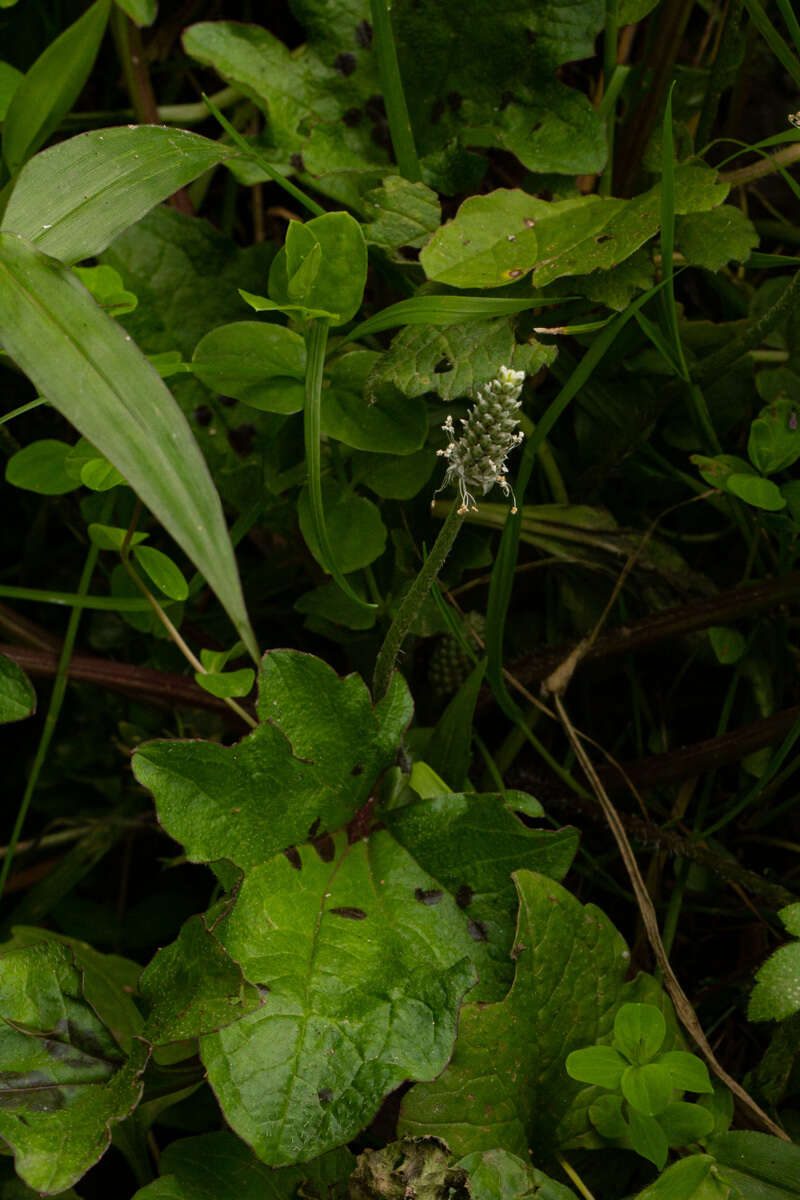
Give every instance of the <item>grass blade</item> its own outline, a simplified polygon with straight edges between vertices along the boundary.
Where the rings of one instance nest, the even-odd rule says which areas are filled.
[[[386,0],[371,0],[371,11],[374,34],[374,44],[382,92],[395,156],[402,175],[411,182],[422,180],[422,176],[400,72],[390,15],[390,3]]]

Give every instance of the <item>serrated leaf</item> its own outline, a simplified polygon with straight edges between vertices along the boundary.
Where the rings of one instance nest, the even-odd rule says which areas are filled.
[[[136,125],[88,131],[60,143],[35,156],[20,172],[0,226],[1,230],[26,237],[42,251],[69,264],[101,253],[119,236],[170,195],[234,153],[233,149],[187,131],[159,126]]]
[[[28,71],[15,90],[5,116],[3,127],[3,157],[12,175],[44,143],[73,105],[92,69],[106,26],[111,5],[110,0],[98,0],[81,17],[50,42]]]
[[[217,327],[201,339],[193,354],[192,369],[195,375],[212,390],[261,410],[283,413],[294,413],[302,410],[304,402],[304,383],[306,363],[305,343],[300,335],[282,326],[253,321],[243,321]]]
[[[407,687],[398,674],[387,696],[373,708],[365,683],[355,674],[342,679],[318,658],[290,651],[272,651],[264,656],[259,674],[258,728],[231,748],[208,742],[153,741],[136,748],[132,764],[137,780],[154,793],[160,821],[170,835],[183,843],[190,860],[211,862],[225,857],[244,869],[262,862],[285,848],[342,827],[367,799],[379,772],[391,763],[412,711]]]
[[[470,943],[455,903],[448,898],[436,908],[417,903],[415,891],[428,889],[432,881],[385,831],[350,845],[341,834],[322,852],[309,846],[248,870],[232,911],[219,925],[220,938],[250,980],[270,990],[262,1010],[201,1041],[201,1053],[211,1084],[231,1126],[271,1166],[307,1160],[349,1140],[371,1120],[385,1095],[405,1079],[431,1079],[443,1069],[452,1047],[461,997],[476,979],[467,954]]]
[[[443,330],[432,327],[409,327],[394,337],[390,348],[377,362],[368,381],[368,398],[377,395],[381,384],[391,383],[407,396],[414,397],[436,392],[440,399],[448,402],[471,393],[496,376],[501,364],[533,375],[543,366],[554,362],[557,349],[534,341],[523,345],[516,342],[510,318],[498,318],[490,321],[466,321]]]
[[[162,1151],[159,1161],[162,1177],[136,1193],[134,1200],[215,1200],[292,1200],[302,1192],[301,1185],[308,1184],[308,1194],[323,1200],[340,1200],[344,1192],[344,1182],[353,1170],[354,1158],[344,1146],[306,1164],[276,1169],[268,1167],[235,1135],[225,1130],[173,1141]]]
[[[31,716],[36,710],[36,694],[25,672],[11,659],[0,654],[0,724],[15,722]]]
[[[69,948],[51,941],[11,951],[0,958],[0,1042],[4,1067],[0,1095],[0,1134],[14,1151],[17,1172],[31,1188],[51,1195],[70,1187],[102,1155],[110,1143],[110,1123],[124,1119],[137,1102],[141,1091],[140,1077],[148,1057],[142,1042],[133,1043],[131,1057],[126,1061],[117,1044],[82,997],[79,977]]]
[[[551,1179],[529,1163],[501,1149],[470,1154],[459,1160],[455,1166],[468,1172],[471,1200],[526,1200],[576,1200],[574,1192],[569,1188]]]
[[[155,1046],[195,1038],[219,1029],[260,1008],[262,1000],[257,988],[245,980],[241,968],[225,950],[204,916],[196,915],[185,922],[175,942],[157,952],[140,977],[140,992],[150,1006],[150,1014],[141,1035]]]
[[[219,598],[253,657],[257,653],[241,590],[236,563],[216,488],[186,421],[162,380],[118,324],[101,311],[71,272],[14,235],[0,234],[0,319],[3,346],[52,404],[113,464],[202,573]]]
[[[437,887],[453,895],[466,917],[480,979],[473,1000],[496,1000],[506,994],[513,977],[513,959],[525,953],[518,940],[513,946],[518,898],[510,875],[521,867],[558,880],[566,874],[577,848],[577,832],[569,827],[558,831],[531,829],[516,816],[512,797],[450,793],[436,781],[432,797],[381,814],[387,828],[437,882]],[[438,903],[437,895],[419,898],[421,903]],[[527,948],[527,937],[521,939]]]
[[[462,1011],[458,1038],[449,1066],[434,1083],[415,1086],[403,1101],[399,1129],[404,1132],[427,1132],[442,1137],[457,1155],[501,1145],[513,1153],[541,1158],[559,1144],[589,1128],[587,1097],[578,1084],[568,1080],[563,1063],[570,1051],[610,1035],[629,960],[623,941],[605,916],[590,904],[585,907],[555,882],[524,870],[514,874],[521,905],[515,942],[518,952],[514,984],[504,1001],[486,1005],[466,1004]],[[491,1073],[486,1072],[487,1055],[492,1063]],[[603,979],[602,992],[595,984]]]
[[[800,940],[778,948],[757,971],[755,984],[748,1006],[748,1019],[752,1021],[783,1020],[800,1010]]]
[[[43,495],[62,495],[74,490],[78,485],[66,469],[66,462],[71,449],[67,443],[54,439],[39,439],[13,454],[6,464],[5,480],[14,486]]]

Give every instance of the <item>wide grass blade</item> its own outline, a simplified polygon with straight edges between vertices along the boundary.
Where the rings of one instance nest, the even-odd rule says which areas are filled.
[[[21,171],[5,211],[0,230],[22,235],[46,253],[69,264],[101,253],[114,239],[167,197],[228,157],[236,155],[236,150],[187,131],[145,125],[116,127],[87,132],[60,143],[35,156]]]
[[[454,295],[426,295],[398,302],[360,323],[347,335],[346,341],[350,342],[367,335],[406,325],[425,324],[446,326],[468,321],[514,314],[535,308],[553,306],[578,297],[513,298]]]
[[[258,658],[256,641],[247,616],[232,547],[217,491],[187,422],[164,382],[121,327],[100,309],[70,270],[16,235],[0,234],[0,343],[45,397],[113,464],[206,578],[222,603],[252,656]]]

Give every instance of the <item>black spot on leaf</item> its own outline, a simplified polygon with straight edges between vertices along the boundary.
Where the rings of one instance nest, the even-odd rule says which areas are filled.
[[[318,833],[321,821],[319,817],[313,821],[308,830],[307,837],[310,840],[316,837]]]
[[[350,773],[350,775],[355,777],[363,774],[364,770],[363,765],[359,764],[355,764]]]
[[[512,91],[506,90],[501,95],[499,108],[501,112],[511,103],[515,102],[515,97]]]
[[[447,96],[447,104],[452,112],[457,112],[463,104],[463,97],[458,92],[452,91]]]
[[[333,64],[335,69],[345,76],[349,76],[356,70],[357,62],[355,55],[348,52],[343,52],[338,55]]]
[[[211,409],[205,405],[199,405],[194,412],[194,418],[197,424],[204,427],[209,425],[213,416]]]
[[[385,103],[381,95],[375,94],[368,98],[365,103],[364,108],[368,118],[373,122],[385,119],[386,115]]]
[[[294,846],[289,846],[282,851],[293,868],[297,870],[302,869],[302,861],[298,849]]]
[[[357,24],[355,32],[355,38],[358,45],[364,49],[370,49],[373,41],[373,28],[370,22],[364,19]]]
[[[610,241],[614,240],[614,235],[610,234],[600,234],[595,237],[595,241],[598,245],[606,243]]]
[[[244,424],[228,431],[228,441],[236,453],[241,457],[246,457],[252,451],[253,441],[256,432],[255,427],[251,424]]]
[[[232,397],[220,396],[219,399],[221,403],[225,407],[230,408],[236,406],[237,400]]]
[[[456,903],[460,909],[465,909],[471,904],[473,897],[473,891],[468,884],[462,884],[459,888],[455,896]]]
[[[305,171],[305,165],[301,154],[297,153],[293,153],[290,157],[290,163],[294,170],[301,172]]]
[[[320,1104],[329,1104],[333,1099],[333,1094],[332,1089],[324,1088],[319,1090],[317,1094]]]
[[[470,936],[475,942],[484,942],[488,941],[488,932],[485,924],[481,921],[472,918],[468,923],[467,929]]]
[[[356,920],[361,920],[366,919],[367,915],[364,911],[356,907],[343,906],[328,910],[333,914],[347,919]]]
[[[442,357],[436,364],[433,369],[435,374],[443,374],[453,370],[453,363],[446,357]]]
[[[438,904],[442,898],[442,891],[437,889],[425,890],[416,887],[415,892],[415,897],[417,901],[426,905],[430,906]]]
[[[352,107],[345,112],[342,119],[347,126],[352,128],[359,125],[364,115],[361,109],[357,107]]]
[[[326,833],[312,841],[315,850],[323,862],[331,862],[335,855],[335,845],[333,839],[330,834]]]

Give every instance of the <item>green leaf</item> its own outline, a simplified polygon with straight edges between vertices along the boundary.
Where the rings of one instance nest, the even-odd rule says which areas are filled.
[[[672,1085],[669,1071],[658,1063],[648,1063],[642,1066],[632,1066],[627,1068],[621,1078],[620,1084],[623,1095],[633,1110],[647,1116],[655,1116],[664,1110],[669,1102],[672,1089]]]
[[[616,1140],[624,1137],[629,1133],[628,1126],[622,1112],[623,1100],[621,1094],[615,1093],[602,1095],[589,1107],[589,1119],[602,1137],[612,1140]]]
[[[430,478],[437,461],[435,450],[424,448],[410,455],[402,456],[372,454],[354,458],[357,471],[357,480],[379,496],[386,499],[409,499],[418,494]]]
[[[521,904],[515,941],[516,973],[513,987],[504,1001],[486,1005],[466,1004],[462,1011],[458,1037],[449,1066],[434,1083],[415,1086],[402,1101],[400,1131],[432,1133],[445,1139],[456,1154],[501,1146],[524,1157],[530,1148],[537,1159],[588,1128],[588,1097],[564,1072],[564,1058],[574,1049],[610,1035],[629,960],[623,941],[605,916],[591,905],[585,907],[555,882],[524,870],[514,874]],[[491,1048],[491,1072],[486,1071],[487,1047]],[[603,990],[598,992],[596,980],[603,979]]]
[[[124,289],[121,275],[111,267],[106,264],[92,267],[73,267],[74,272],[82,283],[101,307],[111,316],[117,317],[129,313],[137,307],[138,299],[134,294]]]
[[[367,799],[379,773],[391,764],[411,713],[410,697],[399,675],[386,698],[373,708],[365,683],[355,674],[342,679],[319,659],[290,651],[273,651],[264,656],[259,675],[258,728],[233,747],[199,741],[152,741],[139,746],[132,757],[135,778],[154,793],[160,821],[170,835],[183,843],[190,860],[210,862],[225,857],[244,869],[266,860],[283,849],[344,825]]]
[[[428,416],[424,401],[412,401],[389,383],[381,387],[367,400],[365,391],[371,371],[381,356],[373,351],[354,350],[334,360],[327,369],[323,385],[320,421],[323,433],[357,449],[399,455],[405,455],[421,449],[428,433]]]
[[[187,131],[159,126],[136,125],[88,131],[49,148],[31,160],[20,172],[3,218],[0,229],[23,236],[51,256],[69,264],[98,254],[107,248],[112,241],[170,195],[234,153],[232,149]]]
[[[706,483],[713,487],[727,490],[728,481],[734,475],[756,475],[753,467],[745,460],[735,456],[723,454],[711,457],[695,454],[690,456],[690,461],[697,467],[700,474]]]
[[[189,594],[188,584],[182,572],[166,554],[152,547],[136,545],[132,551],[134,559],[151,580],[168,597],[176,601],[185,601]]]
[[[360,224],[348,212],[330,212],[304,223],[291,221],[286,236],[286,244],[276,257],[270,272],[269,289],[271,297],[281,305],[300,303],[310,309],[322,310],[332,314],[331,324],[335,326],[347,323],[354,317],[360,306],[366,281],[367,259],[366,245]]]
[[[726,481],[726,490],[752,506],[770,511],[778,511],[786,507],[786,502],[776,484],[758,475],[742,474],[731,474]]]
[[[421,295],[389,306],[357,325],[347,337],[346,341],[354,341],[367,335],[404,325],[429,325],[448,326],[461,324],[468,321],[514,315],[520,312],[540,307],[544,307],[569,298],[524,298],[438,295]]]
[[[458,788],[469,787],[468,773],[471,759],[472,735],[475,708],[485,672],[485,662],[481,662],[473,669],[468,678],[448,704],[438,721],[425,750],[426,761],[439,774]]]
[[[757,971],[755,984],[748,1006],[748,1017],[749,1021],[783,1020],[800,1010],[800,990],[797,982],[800,977],[800,941],[796,941],[778,948]]]
[[[256,295],[243,289],[239,289],[240,296],[257,312],[266,312],[299,313],[302,319],[310,319],[319,318],[332,320],[337,314],[324,310],[310,308],[302,304],[282,303],[262,296]],[[276,273],[282,274],[283,261],[276,266]]]
[[[114,527],[97,523],[89,523],[87,530],[91,543],[100,549],[119,552],[128,536],[128,530],[121,527]],[[129,545],[134,546],[145,540],[149,535],[144,532],[136,531],[129,537]]]
[[[385,831],[350,845],[342,834],[327,849],[301,848],[291,860],[283,854],[247,872],[233,909],[218,927],[222,941],[250,980],[270,990],[262,1010],[201,1041],[201,1054],[212,1086],[229,1123],[267,1164],[281,1165],[309,1159],[349,1140],[372,1119],[385,1095],[406,1079],[433,1079],[445,1066],[455,1037],[460,999],[476,977],[466,953],[470,944],[457,907],[448,897],[436,908],[416,902],[415,891],[428,890],[433,882]]]
[[[79,19],[51,42],[28,71],[15,91],[8,108],[3,127],[3,157],[12,175],[45,142],[74,104],[92,69],[106,26],[110,9],[110,0],[98,0]]]
[[[708,636],[717,659],[722,664],[727,665],[737,662],[742,656],[746,648],[746,640],[740,631],[732,627],[726,626],[713,626],[708,628]]]
[[[781,909],[778,914],[788,932],[796,936],[800,936],[800,901],[789,905]]]
[[[469,1192],[472,1200],[549,1200],[575,1200],[575,1193],[569,1188],[551,1179],[529,1163],[502,1149],[498,1149],[470,1154],[459,1160],[455,1166],[469,1172]]]
[[[306,363],[305,343],[300,335],[282,326],[253,321],[242,321],[216,328],[202,338],[193,354],[192,369],[195,375],[214,391],[238,400],[256,409],[282,413],[294,413],[302,410],[304,401],[304,382]]]
[[[433,327],[409,328],[396,335],[389,349],[376,363],[368,383],[368,397],[378,396],[382,385],[391,384],[409,398],[433,393],[446,402],[474,393],[477,388],[496,377],[500,366],[504,365],[531,375],[555,360],[557,349],[534,340],[523,345],[516,342],[511,318],[498,318],[490,321],[468,321],[441,331]]]
[[[36,710],[36,694],[26,674],[14,661],[4,655],[0,655],[0,724],[15,722],[33,715]]]
[[[730,1191],[718,1176],[713,1157],[704,1154],[691,1156],[671,1165],[655,1182],[638,1194],[635,1200],[730,1200]]]
[[[678,1101],[669,1104],[658,1116],[658,1122],[664,1132],[671,1147],[680,1147],[689,1145],[698,1141],[712,1132],[715,1122],[713,1114],[707,1109],[698,1104]]]
[[[142,1042],[134,1042],[128,1061],[81,994],[80,977],[69,948],[50,941],[9,952],[0,958],[0,1050],[4,1067],[0,1091],[0,1134],[13,1150],[17,1172],[32,1189],[52,1194],[68,1188],[100,1158],[110,1143],[110,1123],[124,1119],[138,1101],[147,1052]]]
[[[429,279],[452,286],[498,287],[531,272],[533,285],[541,288],[563,276],[582,275],[599,269],[608,270],[624,260],[657,233],[660,227],[661,184],[656,185],[645,193],[630,200],[589,196],[551,202],[534,199],[523,192],[501,189],[484,196],[474,196],[465,201],[454,219],[440,228],[419,258]],[[728,188],[718,182],[715,170],[693,165],[677,167],[674,180],[676,214],[710,209],[724,200]]]
[[[151,25],[155,20],[157,12],[157,0],[115,0],[118,6],[138,25],[142,27]]]
[[[753,225],[740,209],[729,203],[704,212],[696,212],[678,217],[675,224],[675,238],[677,247],[691,265],[703,267],[713,272],[721,271],[730,261],[745,262],[754,248],[759,245],[759,237]]]
[[[216,489],[188,425],[162,380],[119,326],[97,307],[72,274],[14,235],[0,234],[0,327],[3,346],[52,404],[108,458],[203,574],[255,658],[257,650],[246,612],[233,551]]]
[[[334,626],[342,626],[355,630],[371,629],[376,622],[376,610],[354,602],[332,581],[305,593],[295,602],[294,607],[296,611]]]
[[[256,987],[246,981],[240,967],[225,950],[204,916],[196,915],[185,922],[175,942],[157,952],[142,974],[140,982],[140,992],[150,1006],[150,1013],[142,1034],[145,1039],[155,1045],[192,1039],[217,1030],[260,1008],[263,1001]]]
[[[614,1031],[614,1045],[631,1063],[640,1065],[648,1062],[655,1057],[662,1045],[666,1035],[666,1023],[662,1012],[655,1005],[643,1004],[626,1004],[620,1008],[615,1018]]]
[[[12,455],[6,466],[5,480],[12,485],[44,495],[60,495],[75,490],[77,483],[68,472],[65,465],[71,448],[67,443],[53,439],[42,439],[30,444]]]
[[[194,678],[198,685],[211,694],[223,699],[241,697],[248,695],[252,688],[255,678],[255,672],[250,668],[243,668],[238,670],[229,672],[196,672]]]
[[[651,1115],[643,1113],[632,1107],[628,1113],[631,1144],[634,1150],[654,1164],[658,1170],[663,1170],[668,1156],[668,1144],[666,1135],[657,1120]]]
[[[17,88],[24,77],[23,73],[7,62],[0,62],[0,121],[4,120],[10,103]],[[0,7],[4,6],[0,2]]]
[[[497,1000],[505,995],[512,981],[514,958],[524,952],[514,941],[517,899],[510,873],[522,867],[542,875],[560,880],[567,872],[577,848],[577,832],[569,827],[558,831],[532,829],[516,816],[513,792],[504,796],[449,793],[439,782],[430,798],[382,813],[382,819],[392,834],[437,882],[437,887],[452,894],[466,916],[480,981],[472,1000]],[[420,903],[438,903],[436,896],[422,897]],[[527,937],[522,936],[522,942],[529,946]],[[417,778],[412,775],[412,788]]]
[[[769,475],[788,468],[800,458],[800,422],[798,418],[797,402],[787,397],[780,397],[763,409],[751,424],[748,446],[748,454],[754,466],[764,475]]]
[[[570,1077],[578,1081],[592,1084],[615,1090],[618,1088],[623,1074],[628,1068],[628,1064],[619,1052],[611,1046],[597,1045],[573,1051],[566,1058],[566,1070]]]
[[[125,482],[122,477],[87,439],[81,437],[76,444],[72,446],[65,460],[65,469],[76,484],[83,484],[97,491],[104,491]]]
[[[277,1169],[269,1168],[255,1156],[250,1148],[232,1133],[223,1130],[171,1142],[161,1153],[159,1163],[161,1178],[136,1193],[135,1200],[292,1200],[301,1194],[329,1200],[340,1196],[340,1185],[352,1171],[354,1163],[352,1154],[343,1147],[308,1163]]]
[[[665,1052],[659,1056],[658,1063],[669,1071],[673,1086],[678,1089],[697,1093],[713,1094],[713,1089],[706,1065],[699,1057],[686,1051],[675,1050]]]
[[[329,542],[341,572],[345,575],[368,565],[381,556],[386,548],[387,531],[377,507],[364,497],[355,496],[335,483],[327,483],[322,490]],[[327,563],[318,543],[313,522],[308,488],[304,488],[300,494],[298,509],[300,529],[308,547],[317,562],[327,570]]]
[[[404,246],[419,247],[439,226],[441,217],[439,200],[435,192],[423,183],[409,181],[398,175],[387,175],[379,186],[367,192],[364,197],[364,235],[368,244],[376,245],[391,255]],[[401,255],[397,255],[398,261],[405,261]]]
[[[776,1200],[800,1196],[800,1146],[762,1133],[747,1131],[733,1131],[718,1135],[709,1140],[706,1149],[717,1161],[720,1178],[740,1190],[744,1200]],[[760,1187],[758,1183],[772,1185],[777,1191]]]

